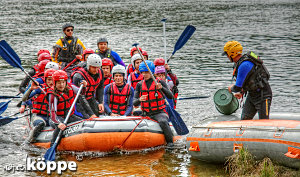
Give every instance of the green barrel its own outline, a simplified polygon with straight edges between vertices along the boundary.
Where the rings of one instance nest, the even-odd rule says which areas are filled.
[[[219,89],[214,95],[214,101],[216,109],[221,113],[227,115],[229,115],[233,113],[237,110],[239,106],[239,101],[238,103],[237,97],[236,99],[232,93],[231,93],[226,89]]]

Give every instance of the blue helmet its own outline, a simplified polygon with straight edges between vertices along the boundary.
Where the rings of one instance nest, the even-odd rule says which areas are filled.
[[[155,69],[155,66],[153,62],[148,60],[146,60],[146,62],[148,66],[152,73],[154,73]],[[142,62],[139,66],[139,71],[142,72],[148,71],[148,70],[144,62]]]

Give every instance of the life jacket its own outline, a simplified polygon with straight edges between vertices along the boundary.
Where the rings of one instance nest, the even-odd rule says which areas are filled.
[[[98,87],[99,86],[102,79],[102,73],[100,69],[97,70],[97,74],[99,74],[99,76],[96,81],[93,78],[86,70],[87,69],[81,68],[78,69],[78,70],[72,73],[71,77],[72,79],[75,73],[80,73],[86,81],[87,83],[85,95],[87,100],[92,99],[90,98],[94,97],[95,92]]]
[[[139,78],[136,78],[135,73],[136,72],[133,72],[130,74],[131,78],[131,85],[135,90],[138,83],[139,82],[144,79],[142,74],[140,73],[138,77]]]
[[[31,111],[32,111],[32,113],[40,114],[44,115],[48,115],[49,113],[47,100],[46,102],[46,94],[42,93],[35,95],[32,99],[33,103],[32,104],[33,107]],[[41,86],[45,91],[46,92],[51,88],[47,86],[46,83],[42,84]]]
[[[35,64],[33,67],[34,71],[35,69],[35,74],[39,73],[39,64]]]
[[[75,94],[70,83],[67,84],[68,91],[67,93],[59,91],[57,92],[59,93],[54,93],[53,87],[50,88],[47,93],[47,98],[49,93],[50,94],[51,94],[58,98],[57,107],[56,115],[64,118],[66,117],[71,106],[75,98]],[[73,115],[75,110],[75,106],[70,114]],[[50,105],[52,102],[52,100],[50,100],[49,103]]]
[[[101,53],[99,49],[96,49],[95,52],[97,54],[103,59],[104,58],[108,58],[113,62],[114,66],[118,64],[115,59],[111,54],[111,49],[107,49],[105,53]]]
[[[132,87],[128,84],[125,85],[121,92],[119,90],[115,83],[111,83],[110,85],[111,93],[110,98],[110,102],[109,106],[112,112],[113,113],[121,115],[124,115],[126,111],[127,107],[127,102],[129,98],[130,92],[130,88]]]
[[[59,51],[58,60],[60,62],[66,62],[68,63],[72,61],[76,58],[77,53],[76,48],[77,50],[77,45],[78,39],[77,37],[73,37],[72,36],[71,41],[69,44],[68,40],[71,40],[65,37],[61,37],[60,39],[63,45]]]
[[[239,59],[234,68],[233,74],[233,78],[236,78],[238,74],[238,69],[242,62],[247,61],[249,61],[253,63],[254,64],[254,68],[250,71],[244,84],[242,87],[244,91],[257,91],[258,89],[262,89],[267,84],[270,77],[270,75],[266,67],[264,66],[263,61],[262,59],[261,59],[252,52],[248,52],[248,53],[244,55]]]
[[[132,64],[129,64],[127,70],[127,75],[128,77],[130,73],[131,74],[133,71],[134,73],[134,68]]]
[[[34,79],[41,78],[45,83],[44,76],[44,72],[40,73],[37,73],[33,76],[31,77]]]
[[[142,111],[144,111],[148,113],[151,112],[156,112],[160,110],[164,110],[165,106],[166,107],[164,98],[161,92],[158,89],[157,91],[155,83],[153,80],[152,82],[149,89],[147,87],[146,82],[144,79],[142,82],[142,88],[140,92],[140,97],[143,95],[148,95],[146,99],[146,100],[141,102],[141,107]],[[157,83],[158,82],[161,80],[157,79]]]
[[[112,78],[112,75],[108,76],[110,77],[104,78],[105,79],[104,84],[104,88],[109,84],[114,82]]]

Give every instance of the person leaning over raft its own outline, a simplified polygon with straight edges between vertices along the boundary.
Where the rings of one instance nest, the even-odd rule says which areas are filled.
[[[270,86],[268,82],[270,76],[268,71],[264,65],[262,60],[252,52],[242,55],[243,46],[239,42],[235,41],[230,41],[225,44],[224,49],[223,55],[227,55],[230,61],[235,63],[233,75],[236,79],[236,83],[228,87],[229,92],[234,92],[234,96],[239,99],[242,98],[243,94],[248,93],[243,109],[241,119],[244,120],[249,120],[253,118],[258,111],[259,115],[259,119],[269,119],[270,108],[272,99],[272,91]]]
[[[72,61],[76,58],[78,61],[82,58],[82,54],[85,49],[85,47],[81,41],[76,37],[73,36],[73,33],[74,27],[71,23],[67,23],[63,25],[62,29],[65,36],[60,38],[53,47],[52,55],[52,59],[54,62],[61,63],[61,68],[62,70],[66,66]],[[69,78],[71,74],[73,66],[69,66],[65,71],[67,72]],[[75,65],[75,64],[76,63],[72,64]]]
[[[139,66],[139,71],[143,74],[144,80],[140,81],[137,85],[134,94],[134,101],[132,105],[137,106],[141,105],[141,108],[143,112],[143,115],[148,116],[158,122],[160,126],[163,131],[168,147],[173,147],[173,134],[170,128],[168,120],[168,115],[164,110],[166,106],[165,103],[164,95],[169,99],[173,99],[173,95],[165,82],[157,78],[157,86],[154,81],[151,77],[151,73],[150,72],[154,73],[155,67],[152,61],[147,60],[146,62],[149,67],[151,71],[149,71],[143,61]]]
[[[98,49],[95,50],[95,53],[99,55],[102,59],[104,58],[108,58],[113,62],[114,66],[118,64],[119,64],[125,67],[125,65],[120,56],[114,51],[113,51],[109,48],[108,47],[108,40],[106,38],[100,37],[97,41],[97,45]]]
[[[64,123],[64,119],[65,119],[68,113],[79,89],[79,88],[74,85],[67,83],[68,76],[67,78],[67,72],[60,70],[53,72],[52,78],[53,82],[53,86],[47,91],[46,103],[48,103],[49,107],[49,115],[50,117],[49,124],[55,129],[51,141],[51,146],[53,145],[59,132],[59,129],[63,130],[67,127]],[[87,111],[91,118],[96,118],[96,115],[92,111],[89,105],[86,100],[84,95],[80,94],[78,98],[82,106]],[[67,122],[69,123],[77,121],[82,120],[82,119],[74,114],[75,109],[74,107]],[[81,82],[86,86],[86,81]]]
[[[120,65],[115,65],[112,70],[112,74],[114,82],[107,85],[107,86],[104,91],[104,107],[107,114],[111,116],[130,116],[133,109],[133,103],[134,89],[130,85],[125,82],[125,75],[126,71],[124,66]]]

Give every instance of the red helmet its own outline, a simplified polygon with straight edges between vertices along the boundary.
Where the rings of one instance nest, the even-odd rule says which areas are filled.
[[[51,68],[49,69],[47,69],[44,74],[44,79],[46,80],[47,77],[52,77],[54,72],[56,72],[56,70]]]
[[[50,56],[50,54],[49,50],[45,49],[40,49],[37,54],[37,56],[38,56],[43,53],[48,53]]]
[[[82,56],[83,61],[84,59],[86,54],[94,54],[94,50],[92,49],[87,48],[87,49],[84,50]]]
[[[54,72],[52,76],[53,83],[55,86],[56,81],[61,80],[67,80],[68,78],[67,73],[65,71],[61,70],[58,70]]]
[[[40,62],[44,60],[48,60],[51,61],[51,57],[50,54],[47,53],[43,53],[39,55],[38,60]]]
[[[146,51],[142,51],[142,55],[145,56],[147,56],[147,60],[148,59],[148,55]]]
[[[112,63],[111,59],[107,58],[103,58],[102,61],[102,66],[110,66],[111,67],[111,71],[114,66],[113,61]]]
[[[165,64],[165,60],[162,58],[156,58],[154,61],[154,65],[157,66],[164,65]]]
[[[131,58],[133,56],[133,52],[137,50],[137,48],[135,47],[133,47],[130,52]],[[142,52],[143,52],[141,48],[139,46],[139,50]]]
[[[38,67],[40,73],[44,72],[45,67],[47,64],[47,63],[51,62],[48,60],[43,60],[39,62]]]

